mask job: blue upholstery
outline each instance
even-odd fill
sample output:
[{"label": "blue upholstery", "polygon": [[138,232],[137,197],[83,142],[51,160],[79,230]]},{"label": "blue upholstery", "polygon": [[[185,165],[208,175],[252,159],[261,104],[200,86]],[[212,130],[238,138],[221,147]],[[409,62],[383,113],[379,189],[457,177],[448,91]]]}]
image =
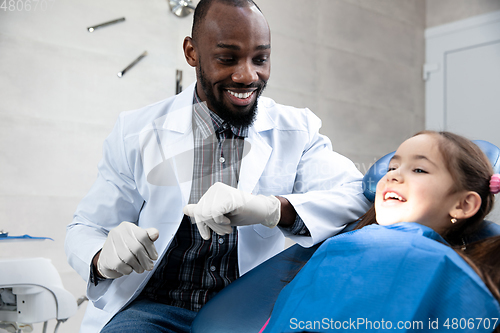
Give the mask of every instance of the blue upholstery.
[{"label": "blue upholstery", "polygon": [[[304,248],[296,244],[253,269],[224,289],[202,308],[194,321],[191,329],[191,333],[210,333],[214,332],[221,333],[257,333],[270,316],[275,302],[281,290],[289,281],[301,264],[309,259],[316,250],[320,244],[310,248]],[[387,173],[388,164],[395,152],[391,152],[380,159],[368,170],[363,179],[364,194],[370,201],[374,201],[377,182]],[[500,173],[500,149],[491,143],[484,141],[474,141],[485,153],[489,159],[496,173]],[[469,242],[500,234],[500,225],[484,220],[482,228],[468,239]],[[351,224],[346,227],[343,232],[351,231],[355,225]]]},{"label": "blue upholstery", "polygon": [[373,203],[375,199],[376,188],[377,184],[382,177],[387,173],[389,163],[393,156],[394,156],[395,152],[392,152],[380,158],[374,165],[372,165],[363,178],[363,188],[365,197]]},{"label": "blue upholstery", "polygon": [[293,278],[292,274],[300,269],[303,262],[307,262],[314,253],[320,244],[310,248],[304,248],[296,244],[253,269],[221,291],[203,307],[193,322],[191,329],[191,333],[243,333],[247,332],[257,333],[270,316],[275,302],[282,289]]},{"label": "blue upholstery", "polygon": [[500,171],[500,149],[495,145],[494,145],[487,141],[481,140],[474,140],[474,143],[483,151],[490,161],[491,164],[493,168],[493,172],[499,175]]}]

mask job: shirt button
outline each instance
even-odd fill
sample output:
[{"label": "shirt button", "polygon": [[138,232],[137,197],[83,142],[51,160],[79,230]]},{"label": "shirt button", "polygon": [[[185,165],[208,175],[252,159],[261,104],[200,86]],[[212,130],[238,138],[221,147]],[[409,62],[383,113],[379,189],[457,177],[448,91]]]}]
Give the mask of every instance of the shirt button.
[{"label": "shirt button", "polygon": [[216,269],[216,267],[215,266],[211,266],[210,269],[213,273]]},{"label": "shirt button", "polygon": [[220,157],[219,160],[220,163],[224,163],[225,162],[225,158],[224,157]]},{"label": "shirt button", "polygon": [[224,239],[223,238],[219,238],[218,241],[219,244],[223,244],[224,243]]}]

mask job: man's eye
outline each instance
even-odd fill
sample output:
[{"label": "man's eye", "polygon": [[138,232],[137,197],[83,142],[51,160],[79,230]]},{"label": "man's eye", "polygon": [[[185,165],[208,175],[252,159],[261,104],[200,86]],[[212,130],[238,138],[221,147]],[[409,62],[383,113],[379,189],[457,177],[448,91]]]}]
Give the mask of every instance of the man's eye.
[{"label": "man's eye", "polygon": [[268,60],[268,58],[266,57],[262,57],[260,58],[255,58],[254,61],[256,64],[263,64],[267,62]]},{"label": "man's eye", "polygon": [[230,57],[219,57],[218,60],[222,63],[230,63],[234,61],[234,58]]}]

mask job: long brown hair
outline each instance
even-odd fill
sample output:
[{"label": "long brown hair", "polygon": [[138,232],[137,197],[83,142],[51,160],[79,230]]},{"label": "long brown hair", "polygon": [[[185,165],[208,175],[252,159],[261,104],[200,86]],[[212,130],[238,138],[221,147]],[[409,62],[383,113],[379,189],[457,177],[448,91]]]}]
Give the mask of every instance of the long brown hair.
[{"label": "long brown hair", "polygon": [[[438,140],[439,150],[443,157],[447,170],[455,181],[455,185],[451,192],[466,190],[478,193],[481,198],[481,207],[475,215],[467,219],[460,220],[456,223],[452,224],[445,233],[441,235],[460,256],[478,273],[497,300],[500,302],[500,236],[493,237],[464,246],[468,236],[477,231],[486,215],[491,211],[494,201],[494,197],[489,188],[489,184],[493,171],[488,159],[478,146],[469,140],[459,135],[447,132],[422,131],[413,136],[426,134],[435,136]],[[355,229],[360,229],[365,226],[376,223],[376,213],[373,205],[359,220]]]}]

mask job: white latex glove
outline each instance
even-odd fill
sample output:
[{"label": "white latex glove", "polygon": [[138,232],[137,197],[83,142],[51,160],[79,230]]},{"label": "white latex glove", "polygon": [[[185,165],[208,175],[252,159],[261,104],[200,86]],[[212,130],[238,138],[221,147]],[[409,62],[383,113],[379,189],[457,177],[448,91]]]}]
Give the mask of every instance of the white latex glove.
[{"label": "white latex glove", "polygon": [[134,270],[138,273],[143,273],[144,270],[151,271],[154,265],[153,261],[159,257],[153,242],[157,240],[159,236],[159,231],[155,228],[143,229],[132,223],[123,221],[120,225],[110,231],[98,258],[97,267],[98,272],[105,278],[112,279],[130,274]]},{"label": "white latex glove", "polygon": [[232,232],[232,226],[240,226],[256,224],[262,224],[270,228],[276,227],[281,217],[281,202],[274,196],[255,195],[249,194],[227,185],[219,182],[210,187],[197,204],[191,204],[184,207],[183,212],[194,219],[197,225],[201,236],[206,240],[210,239],[211,234],[210,229],[220,235],[228,234]]}]

